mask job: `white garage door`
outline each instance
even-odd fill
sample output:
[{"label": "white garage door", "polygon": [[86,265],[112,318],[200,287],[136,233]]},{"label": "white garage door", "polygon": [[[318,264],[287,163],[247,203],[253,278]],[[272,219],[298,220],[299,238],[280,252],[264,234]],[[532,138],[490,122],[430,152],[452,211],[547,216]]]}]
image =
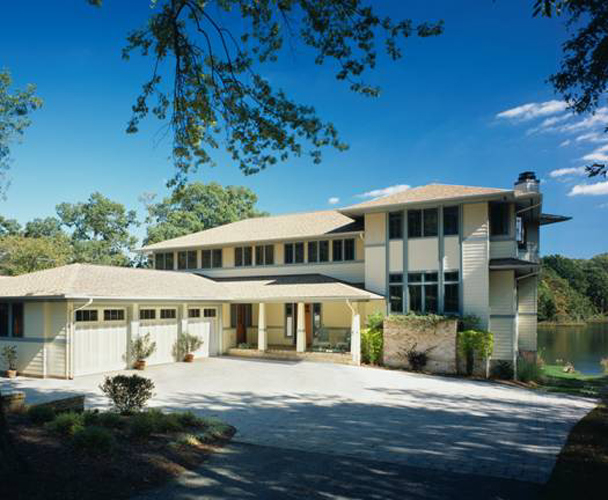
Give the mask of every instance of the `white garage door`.
[{"label": "white garage door", "polygon": [[200,349],[194,353],[195,357],[208,357],[217,355],[219,349],[217,335],[217,329],[215,326],[215,318],[202,318],[200,319],[189,319],[188,324],[188,331],[191,335],[195,335],[203,340],[203,344]]},{"label": "white garage door", "polygon": [[112,322],[89,323],[76,323],[74,335],[74,376],[126,369],[127,338],[127,327],[125,322]]},{"label": "white garage door", "polygon": [[174,349],[177,339],[178,327],[178,323],[177,319],[164,319],[153,321],[146,321],[141,323],[139,332],[141,336],[150,333],[150,340],[156,343],[156,350],[146,361],[147,365],[163,364],[175,362]]}]

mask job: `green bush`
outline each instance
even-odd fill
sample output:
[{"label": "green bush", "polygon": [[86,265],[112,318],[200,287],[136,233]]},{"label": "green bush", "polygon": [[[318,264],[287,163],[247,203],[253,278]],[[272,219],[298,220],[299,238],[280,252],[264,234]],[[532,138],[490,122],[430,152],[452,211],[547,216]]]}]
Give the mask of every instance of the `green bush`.
[{"label": "green bush", "polygon": [[82,452],[93,455],[100,454],[105,454],[111,452],[115,444],[114,436],[112,434],[108,429],[97,426],[91,426],[78,429],[74,434],[73,444],[76,449]]},{"label": "green bush", "polygon": [[530,360],[520,357],[517,362],[517,377],[519,381],[526,382],[540,382],[542,379],[542,367],[534,360]]},{"label": "green bush", "polygon": [[147,412],[143,412],[134,415],[129,418],[129,426],[128,428],[130,437],[136,439],[144,439],[156,432],[156,421]]},{"label": "green bush", "polygon": [[183,428],[198,428],[203,426],[204,424],[203,420],[195,415],[193,412],[187,411],[185,412],[180,412],[174,414],[180,423]]},{"label": "green bush", "polygon": [[31,406],[28,411],[27,414],[32,423],[39,425],[41,425],[54,420],[56,415],[54,410],[50,407],[46,406]]},{"label": "green bush", "polygon": [[361,330],[361,362],[368,364],[379,365],[382,363],[383,343],[383,334],[382,330],[374,330],[370,328]]},{"label": "green bush", "polygon": [[130,354],[132,359],[139,361],[142,361],[150,357],[156,350],[156,342],[151,340],[150,332],[145,335],[137,337],[130,342],[129,349]]},{"label": "green bush", "polygon": [[478,316],[474,315],[464,315],[458,319],[458,331],[460,332],[470,330],[480,330],[481,320]]},{"label": "green bush", "polygon": [[106,396],[110,398],[115,408],[122,414],[130,414],[142,410],[153,395],[154,383],[149,379],[135,374],[130,376],[124,375],[117,375],[113,377],[106,377],[103,384],[99,386],[101,390]]},{"label": "green bush", "polygon": [[466,364],[466,372],[468,376],[472,375],[474,365],[474,361],[476,356],[486,359],[490,357],[493,351],[493,333],[480,330],[466,330],[457,333],[457,342],[459,353],[465,358]]},{"label": "green bush", "polygon": [[53,421],[47,423],[46,425],[49,430],[63,436],[74,436],[76,433],[84,428],[84,419],[81,413],[67,412],[57,415]]},{"label": "green bush", "polygon": [[384,315],[380,312],[376,312],[367,316],[366,323],[366,327],[371,330],[378,331],[382,331],[383,327]]},{"label": "green bush", "polygon": [[92,411],[85,411],[83,414],[84,426],[98,426],[113,429],[121,428],[124,423],[123,419],[120,414],[113,412],[100,412],[97,410]]},{"label": "green bush", "polygon": [[407,359],[410,367],[413,371],[422,371],[426,365],[428,361],[428,354],[437,346],[433,346],[421,351],[416,349],[417,347],[417,343],[415,343],[400,354]]},{"label": "green bush", "polygon": [[503,380],[511,380],[513,377],[513,370],[512,363],[504,360],[500,360],[492,366],[491,371],[491,377],[496,379]]},{"label": "green bush", "polygon": [[154,433],[169,433],[182,431],[186,427],[183,422],[183,416],[177,413],[171,414],[167,414],[157,409],[153,409],[133,415],[129,420],[129,434],[134,438],[139,439],[147,437]]}]

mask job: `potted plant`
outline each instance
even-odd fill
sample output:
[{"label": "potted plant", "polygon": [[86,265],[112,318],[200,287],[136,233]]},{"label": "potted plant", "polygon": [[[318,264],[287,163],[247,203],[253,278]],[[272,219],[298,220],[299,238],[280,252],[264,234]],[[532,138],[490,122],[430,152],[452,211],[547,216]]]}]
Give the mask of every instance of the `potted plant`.
[{"label": "potted plant", "polygon": [[177,350],[180,355],[183,356],[183,361],[188,362],[192,362],[194,358],[194,352],[198,350],[203,345],[203,341],[198,336],[190,334],[188,332],[184,332],[179,335],[177,342]]},{"label": "potted plant", "polygon": [[5,373],[6,377],[11,378],[15,378],[17,374],[17,350],[16,346],[12,345],[13,346],[5,346],[2,350],[2,356],[7,367]]},{"label": "potted plant", "polygon": [[134,360],[134,369],[139,370],[144,370],[146,365],[146,359],[150,357],[156,350],[156,342],[151,341],[150,335],[149,333],[143,336],[140,336],[131,341],[130,348],[131,355]]}]

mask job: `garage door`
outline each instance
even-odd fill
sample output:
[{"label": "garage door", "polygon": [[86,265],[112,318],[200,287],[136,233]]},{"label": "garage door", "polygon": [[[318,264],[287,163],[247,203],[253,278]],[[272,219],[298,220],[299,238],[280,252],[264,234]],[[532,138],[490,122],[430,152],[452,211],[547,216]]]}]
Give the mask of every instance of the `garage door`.
[{"label": "garage door", "polygon": [[143,336],[149,333],[151,341],[156,342],[156,349],[152,356],[145,361],[149,365],[162,364],[175,362],[174,349],[177,340],[178,326],[178,322],[176,318],[164,319],[152,321],[145,321],[140,324],[140,335]]},{"label": "garage door", "polygon": [[215,323],[215,318],[202,318],[197,320],[189,319],[188,324],[188,332],[193,335],[197,336],[203,340],[203,344],[200,349],[194,353],[195,357],[203,357],[214,356],[218,354],[217,329]]},{"label": "garage door", "polygon": [[94,322],[90,323],[76,323],[74,335],[74,376],[126,369],[127,337],[127,327],[125,322]]}]

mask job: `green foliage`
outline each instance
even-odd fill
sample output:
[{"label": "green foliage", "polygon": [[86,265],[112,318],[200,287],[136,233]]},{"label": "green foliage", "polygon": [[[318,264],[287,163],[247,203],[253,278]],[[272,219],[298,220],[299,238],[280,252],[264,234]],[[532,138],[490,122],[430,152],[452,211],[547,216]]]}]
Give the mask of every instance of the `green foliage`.
[{"label": "green foliage", "polygon": [[174,351],[177,356],[181,358],[187,354],[190,354],[198,350],[204,344],[201,338],[195,335],[190,334],[187,332],[181,332],[178,337],[178,338],[174,347]]},{"label": "green foliage", "polygon": [[17,235],[0,238],[0,274],[7,275],[17,275],[59,266],[71,263],[73,256],[71,245],[67,237],[41,237],[31,238]]},{"label": "green foliage", "polygon": [[14,345],[7,345],[2,348],[1,354],[2,352],[2,357],[6,366],[8,370],[17,370],[17,347]]},{"label": "green foliage", "polygon": [[41,425],[54,420],[56,415],[54,410],[48,406],[33,406],[28,409],[27,415],[31,422],[37,425]]},{"label": "green foliage", "polygon": [[417,343],[414,344],[401,353],[408,361],[410,368],[414,371],[422,371],[426,365],[428,361],[428,354],[437,346],[433,346],[421,351],[416,349],[417,347]]},{"label": "green foliage", "polygon": [[[141,121],[150,113],[162,121],[168,121],[173,135],[173,158],[177,173],[168,185],[183,186],[188,175],[202,165],[213,165],[211,152],[223,145],[234,163],[246,174],[252,174],[294,156],[309,155],[315,163],[321,162],[321,149],[328,146],[341,150],[346,149],[334,126],[321,120],[313,107],[295,102],[262,75],[261,68],[284,55],[286,43],[293,48],[298,42],[319,66],[326,61],[336,65],[336,79],[347,82],[351,90],[366,96],[377,96],[380,89],[364,82],[363,75],[375,67],[378,56],[378,45],[382,45],[389,60],[402,58],[402,42],[413,36],[426,37],[440,35],[444,23],[417,23],[409,19],[395,20],[388,16],[381,17],[374,2],[351,0],[337,4],[332,0],[285,0],[278,2],[252,2],[248,0],[157,0],[152,3],[152,14],[143,27],[130,33],[122,57],[128,61],[134,53],[151,59],[152,71],[133,107],[133,115],[127,127],[127,133],[137,133]],[[168,74],[162,67],[170,67],[174,71]],[[88,0],[97,6],[102,0]]]},{"label": "green foliage", "polygon": [[65,412],[67,413],[62,413],[56,416],[54,420],[46,424],[47,429],[62,436],[73,436],[80,430],[84,429],[84,419],[82,414],[73,412]]},{"label": "green foliage", "polygon": [[375,312],[367,316],[366,321],[366,325],[368,329],[375,331],[383,331],[384,314],[380,312]]},{"label": "green foliage", "polygon": [[202,418],[198,417],[191,411],[187,411],[185,412],[179,412],[174,414],[180,423],[183,428],[199,428],[204,426],[204,421]]},{"label": "green foliage", "polygon": [[480,330],[467,330],[457,333],[457,345],[459,353],[466,359],[466,371],[468,376],[472,375],[475,357],[486,359],[490,357],[493,351],[493,342],[494,344],[493,333]]},{"label": "green foliage", "polygon": [[540,382],[542,379],[542,368],[540,364],[535,360],[531,360],[521,357],[517,361],[517,379],[523,382]]},{"label": "green foliage", "polygon": [[92,426],[77,429],[74,434],[73,439],[73,446],[79,451],[91,455],[98,455],[110,453],[115,445],[115,439],[111,431],[104,427]]},{"label": "green foliage", "polygon": [[[136,439],[144,439],[155,433],[169,433],[178,432],[190,427],[199,427],[201,424],[190,417],[183,417],[184,414],[172,413],[167,414],[155,409],[150,409],[130,417],[129,422],[129,432],[130,436]],[[196,422],[195,426],[185,425],[186,422],[190,423]]]},{"label": "green foliage", "polygon": [[151,341],[151,337],[149,333],[145,334],[145,335],[136,337],[135,339],[131,339],[129,352],[132,358],[138,361],[142,361],[148,358],[155,352],[156,348],[156,342]]},{"label": "green foliage", "polygon": [[13,142],[22,138],[25,130],[31,123],[30,114],[42,106],[42,100],[35,95],[36,88],[32,85],[28,85],[25,90],[16,90],[11,93],[10,89],[12,81],[10,74],[7,70],[0,69],[0,197],[4,197],[8,186],[7,175],[11,160],[10,147]]},{"label": "green foliage", "polygon": [[491,377],[496,379],[503,380],[509,380],[513,379],[513,368],[512,364],[508,361],[503,360],[499,360],[492,366],[491,371]]},{"label": "green foliage", "polygon": [[36,218],[26,223],[23,233],[24,236],[28,238],[59,238],[66,235],[65,234],[62,228],[61,221],[54,217],[48,217],[44,218]]},{"label": "green foliage", "polygon": [[451,319],[450,317],[446,316],[429,313],[430,314],[420,314],[413,312],[408,312],[410,313],[399,315],[390,315],[389,318],[393,322],[415,324],[424,328],[427,327],[435,327],[442,322]]},{"label": "green foliage", "polygon": [[148,412],[142,412],[130,417],[128,429],[130,438],[141,440],[150,437],[156,430],[156,420],[148,416]]},{"label": "green foliage", "polygon": [[119,413],[113,412],[100,412],[96,410],[92,411],[84,411],[83,416],[84,426],[94,426],[103,427],[111,429],[118,429],[124,426],[124,419]]},{"label": "green foliage", "polygon": [[224,187],[214,182],[206,184],[199,182],[192,182],[157,203],[153,203],[150,196],[145,203],[148,214],[146,220],[148,224],[146,237],[144,243],[149,244],[212,228],[221,225],[248,218],[263,216],[268,214],[256,210],[257,197],[255,193],[247,188],[239,186],[228,186]]},{"label": "green foliage", "polygon": [[13,219],[7,219],[0,215],[0,237],[9,236],[19,235],[21,232],[21,226],[17,220]]},{"label": "green foliage", "polygon": [[367,364],[378,365],[382,364],[383,344],[383,334],[382,330],[368,328],[361,330],[361,361]]},{"label": "green foliage", "polygon": [[477,315],[468,314],[463,316],[458,319],[458,332],[469,330],[480,330],[481,320]]},{"label": "green foliage", "polygon": [[147,402],[153,395],[154,383],[149,379],[135,374],[130,376],[124,375],[116,375],[112,377],[106,376],[104,382],[99,387],[104,394],[111,400],[116,410],[122,414],[129,414],[140,411],[146,406]]}]

